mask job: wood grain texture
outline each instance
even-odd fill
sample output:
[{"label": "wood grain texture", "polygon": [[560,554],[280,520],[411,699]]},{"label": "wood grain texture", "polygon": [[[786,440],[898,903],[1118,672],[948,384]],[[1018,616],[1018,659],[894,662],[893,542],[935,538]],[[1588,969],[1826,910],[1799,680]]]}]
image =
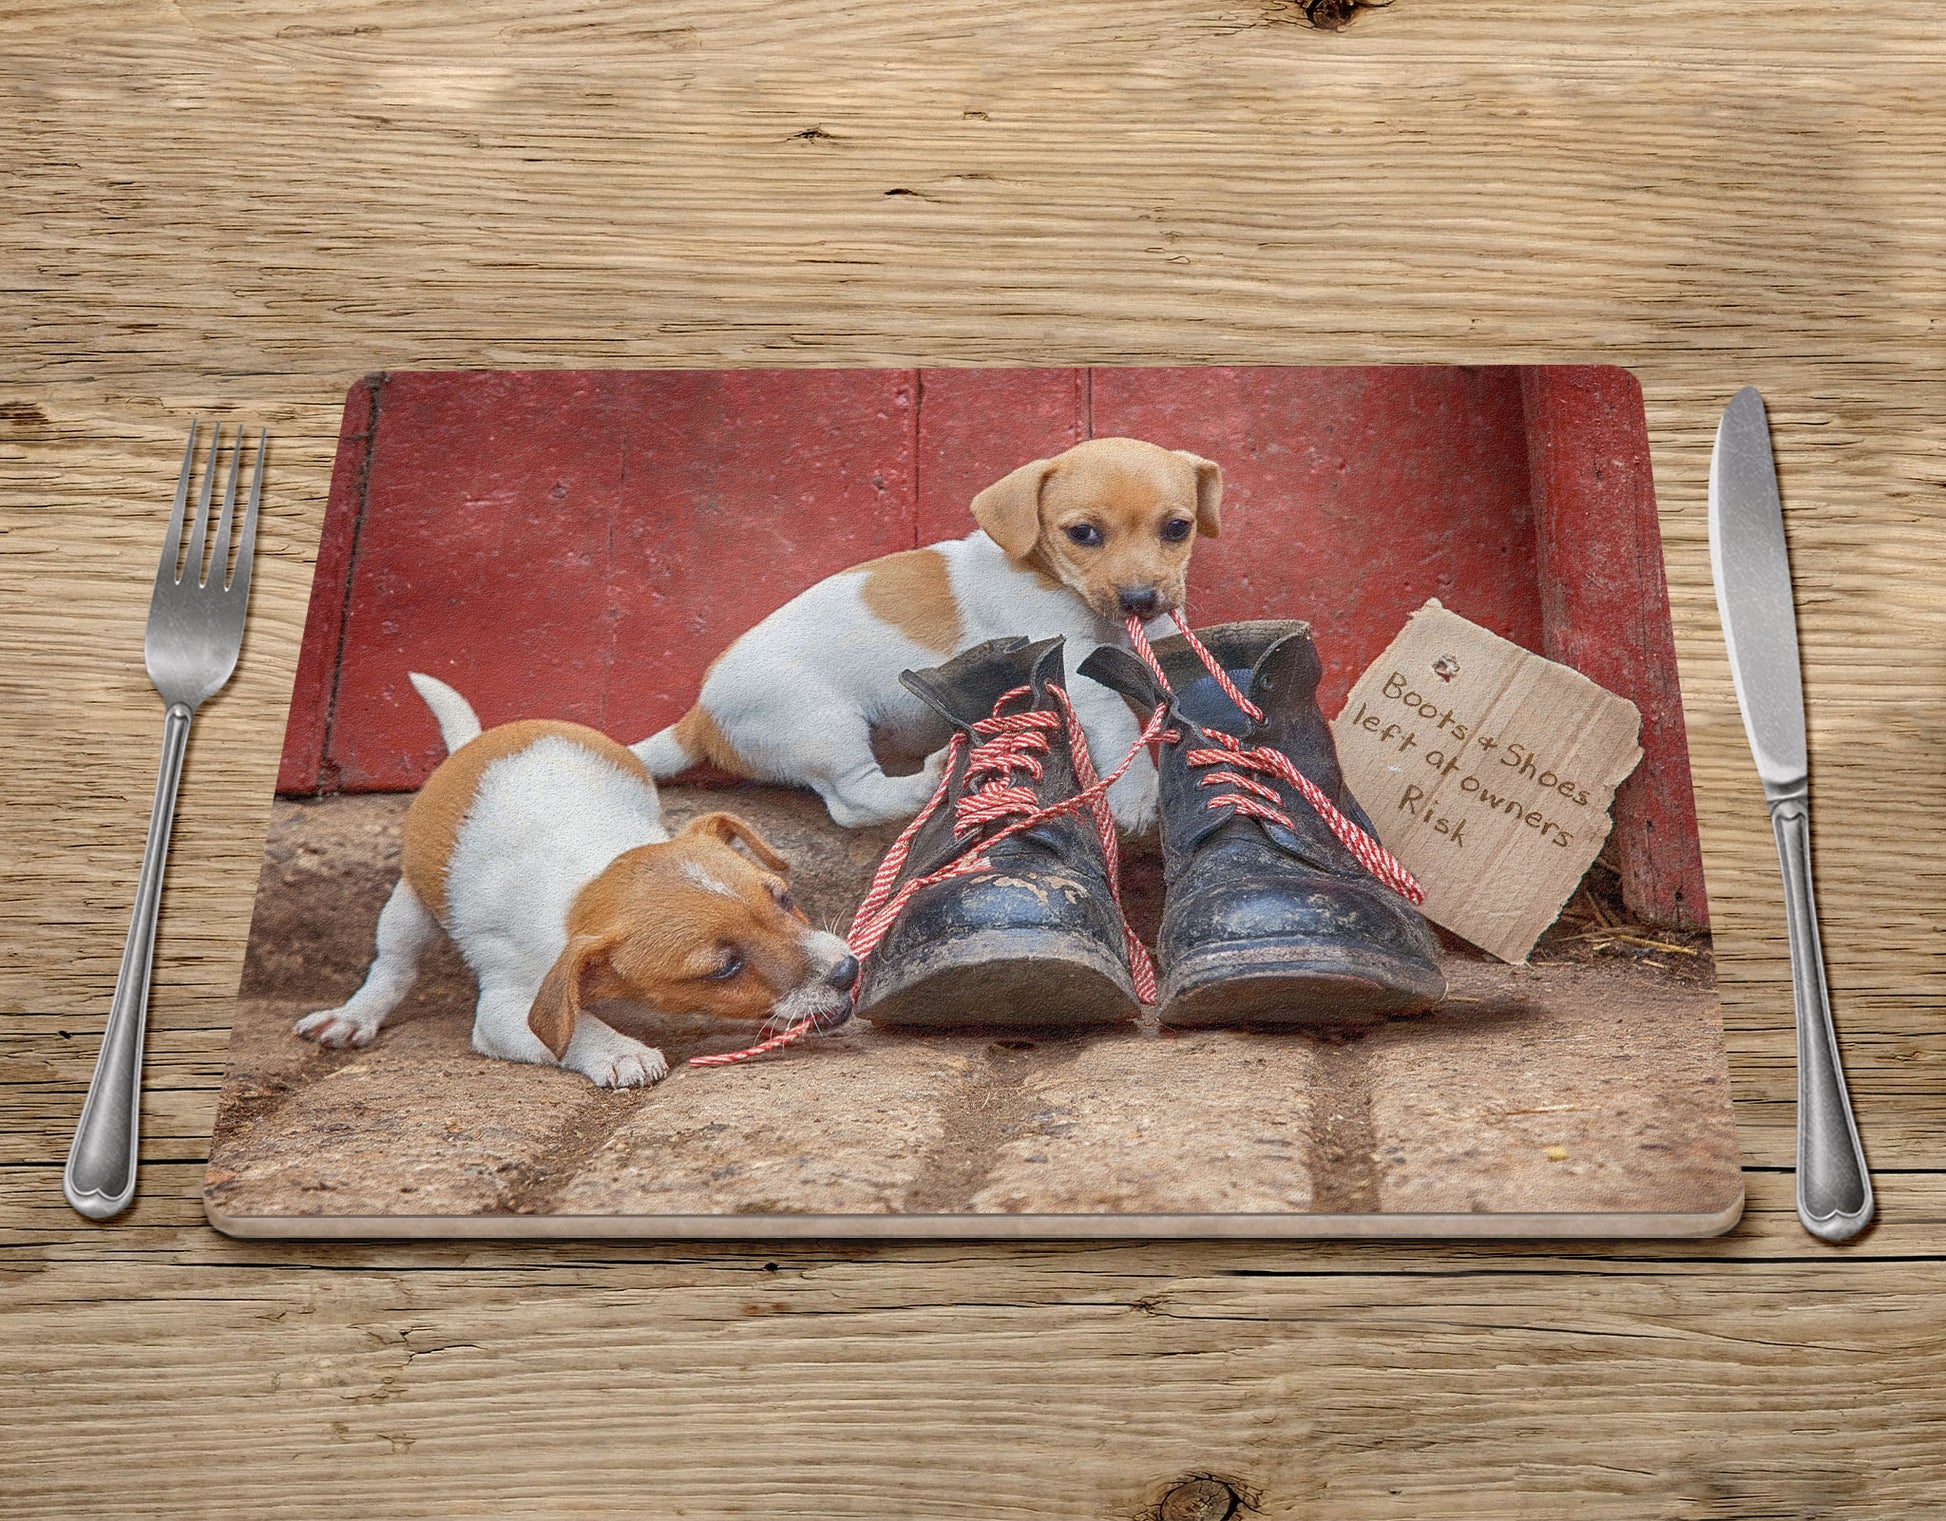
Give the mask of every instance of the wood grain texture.
[{"label": "wood grain texture", "polygon": [[[1199,0],[673,0],[665,5],[141,3],[90,6],[0,2],[0,102],[10,126],[0,210],[0,968],[5,1409],[0,1492],[30,1515],[1138,1517],[1187,1472],[1234,1477],[1268,1517],[1902,1518],[1946,1503],[1943,1459],[1941,893],[1938,735],[1946,722],[1945,471],[1946,26],[1934,4],[1399,0],[1327,35],[1290,3]],[[1620,361],[1644,382],[1752,1209],[1734,1237],[1698,1246],[965,1248],[275,1247],[216,1238],[195,1202],[342,401],[356,375],[401,366],[1455,361]],[[1825,944],[1860,1117],[1880,1179],[1883,1224],[1849,1249],[1812,1243],[1790,1214],[1790,1015],[1775,864],[1712,616],[1702,514],[1708,447],[1721,401],[1746,382],[1769,398],[1801,600]],[[138,659],[160,516],[190,413],[263,421],[275,436],[252,622],[238,676],[198,721],[161,926],[141,1196],[126,1224],[88,1227],[60,1204],[57,1177],[120,955],[161,725]]]}]

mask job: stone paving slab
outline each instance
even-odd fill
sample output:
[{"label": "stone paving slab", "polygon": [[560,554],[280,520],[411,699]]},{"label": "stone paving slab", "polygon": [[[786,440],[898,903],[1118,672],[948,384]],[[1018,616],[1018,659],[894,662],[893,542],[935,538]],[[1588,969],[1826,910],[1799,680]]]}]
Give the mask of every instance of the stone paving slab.
[{"label": "stone paving slab", "polygon": [[939,1040],[873,1039],[862,1029],[735,1069],[679,1069],[582,1166],[551,1203],[558,1213],[745,1214],[878,1214],[899,1211],[923,1183],[936,1153],[949,1142],[945,1117],[976,1074],[977,1059]]},{"label": "stone paving slab", "polygon": [[1385,1024],[1360,1041],[1349,1085],[1368,1092],[1376,1207],[1388,1211],[1657,1211],[1681,1199],[1698,1213],[1730,1207],[1741,1184],[1720,1022],[1714,1015],[1714,987],[1611,963],[1513,968],[1486,961],[1456,960],[1448,965],[1450,999],[1433,1019]]},{"label": "stone paving slab", "polygon": [[263,1056],[232,1070],[211,1165],[210,1201],[227,1214],[390,1215],[494,1213],[508,1210],[525,1182],[572,1135],[575,1124],[611,1106],[614,1095],[600,1093],[573,1073],[487,1060],[471,1051],[460,1019],[403,1020],[362,1052],[327,1053],[292,1034],[291,1025],[307,1006],[287,999],[241,1003],[232,1047]]},{"label": "stone paving slab", "polygon": [[[211,1205],[228,1216],[1078,1213],[1716,1211],[1741,1187],[1721,1056],[1721,1026],[1706,955],[1645,965],[1583,956],[1510,968],[1458,947],[1444,957],[1453,996],[1427,1015],[1355,1030],[1297,1033],[1141,1028],[1034,1038],[1007,1031],[920,1035],[876,1030],[866,1021],[742,1067],[687,1069],[688,1055],[742,1045],[749,1033],[605,1005],[602,1016],[661,1047],[677,1070],[655,1089],[606,1092],[567,1072],[487,1060],[470,1050],[472,980],[450,947],[431,955],[419,986],[369,1049],[330,1053],[291,1033],[299,1014],[339,1002],[362,979],[378,908],[392,884],[404,797],[372,796],[277,804],[211,1162]],[[798,863],[794,888],[814,918],[842,927],[891,831],[849,836],[830,825],[815,799],[776,789],[666,789],[672,824],[716,806],[742,812]],[[1153,864],[1137,852],[1128,875],[1138,924],[1156,910]]]},{"label": "stone paving slab", "polygon": [[1313,1104],[1316,1097],[1317,1047],[1304,1037],[1199,1031],[1178,1036],[1135,1033],[1080,1043],[1067,1061],[1040,1064],[1015,1076],[1013,1106],[1020,1119],[997,1136],[985,1183],[967,1202],[973,1211],[1277,1213],[1312,1209]]}]

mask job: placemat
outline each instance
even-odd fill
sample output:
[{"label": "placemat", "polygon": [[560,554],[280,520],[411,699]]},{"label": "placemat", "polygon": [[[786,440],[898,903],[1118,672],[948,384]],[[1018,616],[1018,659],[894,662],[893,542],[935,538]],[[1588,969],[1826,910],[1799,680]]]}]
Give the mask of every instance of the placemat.
[{"label": "placemat", "polygon": [[[1221,1236],[1701,1236],[1734,1224],[1742,1195],[1640,388],[1617,368],[1410,366],[385,373],[364,378],[348,398],[209,1166],[205,1204],[217,1228],[244,1236],[1058,1237]],[[759,1020],[716,1016],[716,992],[759,975],[745,880],[715,880],[722,963],[683,969],[717,991],[613,1000],[632,969],[598,940],[574,971],[590,1017],[669,1064],[659,1082],[612,1087],[541,1052],[520,1061],[474,1049],[480,963],[563,949],[561,857],[628,807],[585,776],[491,769],[533,741],[509,722],[560,721],[700,763],[658,783],[663,830],[738,855],[816,934],[845,933],[903,817],[837,817],[898,792],[907,815],[932,789],[905,698],[872,713],[826,709],[825,673],[899,649],[941,664],[982,630],[970,610],[1003,560],[1026,600],[1158,587],[1184,538],[1190,627],[1302,619],[1322,665],[1317,711],[1337,716],[1355,682],[1429,600],[1635,705],[1643,758],[1615,795],[1613,832],[1529,958],[1508,962],[1439,931],[1440,999],[1408,1014],[1253,1005],[1172,1023],[1169,1002],[1097,1025],[1043,1024],[1009,1004],[990,1023],[915,1028],[861,1017],[737,1065],[690,1064],[751,1046]],[[364,984],[401,877],[437,902],[405,927],[425,943],[414,979],[367,1043],[334,1048],[298,1033]],[[867,721],[880,791],[756,782],[770,701],[780,751]],[[1175,887],[1152,830],[1123,830],[1116,879],[1134,935],[1152,951]],[[452,741],[474,760],[452,798],[414,803]],[[703,909],[671,897],[658,942],[691,955]],[[484,929],[479,903],[528,883],[532,919]],[[772,617],[835,576],[843,616]],[[1029,537],[942,556],[911,553],[976,533],[975,499],[993,535]],[[1121,569],[1101,569],[1151,508],[1159,538]],[[1398,828],[1385,799],[1346,804],[1382,842]],[[767,696],[751,648],[790,661]],[[727,812],[758,838],[760,853],[706,817]],[[567,810],[536,834],[519,823],[534,806]],[[713,855],[680,866],[707,896]],[[1106,540],[1070,535],[1099,505]],[[698,705],[706,680],[743,695]],[[631,777],[631,750],[601,762]]]}]

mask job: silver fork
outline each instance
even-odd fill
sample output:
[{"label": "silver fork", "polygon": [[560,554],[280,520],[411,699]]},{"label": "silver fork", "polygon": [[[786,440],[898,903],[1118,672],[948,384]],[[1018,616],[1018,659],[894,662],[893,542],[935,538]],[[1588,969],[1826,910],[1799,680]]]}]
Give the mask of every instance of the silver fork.
[{"label": "silver fork", "polygon": [[236,491],[245,446],[240,427],[232,447],[227,484],[206,573],[204,567],[207,528],[222,439],[222,424],[216,424],[185,556],[180,552],[194,466],[197,425],[192,422],[154,587],[145,638],[146,669],[166,708],[160,767],[132,920],[100,1053],[64,1173],[64,1194],[75,1209],[89,1218],[108,1219],[125,1208],[134,1193],[140,1110],[140,1081],[154,936],[175,804],[192,719],[197,708],[227,682],[236,665],[245,621],[267,435],[260,432],[249,496],[236,546],[234,570],[228,573]]}]

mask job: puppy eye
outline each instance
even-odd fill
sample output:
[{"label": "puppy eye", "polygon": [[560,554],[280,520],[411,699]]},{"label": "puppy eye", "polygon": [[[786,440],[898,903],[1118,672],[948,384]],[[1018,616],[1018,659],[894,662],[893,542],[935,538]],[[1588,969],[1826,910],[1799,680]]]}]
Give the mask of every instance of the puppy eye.
[{"label": "puppy eye", "polygon": [[1193,530],[1194,524],[1192,520],[1183,518],[1175,518],[1165,523],[1161,531],[1161,538],[1167,542],[1180,542],[1188,538]]},{"label": "puppy eye", "polygon": [[1069,526],[1064,530],[1072,542],[1085,547],[1097,547],[1104,541],[1101,532],[1094,524],[1078,523]]},{"label": "puppy eye", "polygon": [[739,953],[732,951],[716,969],[704,975],[702,980],[725,981],[735,977],[744,969],[745,963],[743,956]]}]

